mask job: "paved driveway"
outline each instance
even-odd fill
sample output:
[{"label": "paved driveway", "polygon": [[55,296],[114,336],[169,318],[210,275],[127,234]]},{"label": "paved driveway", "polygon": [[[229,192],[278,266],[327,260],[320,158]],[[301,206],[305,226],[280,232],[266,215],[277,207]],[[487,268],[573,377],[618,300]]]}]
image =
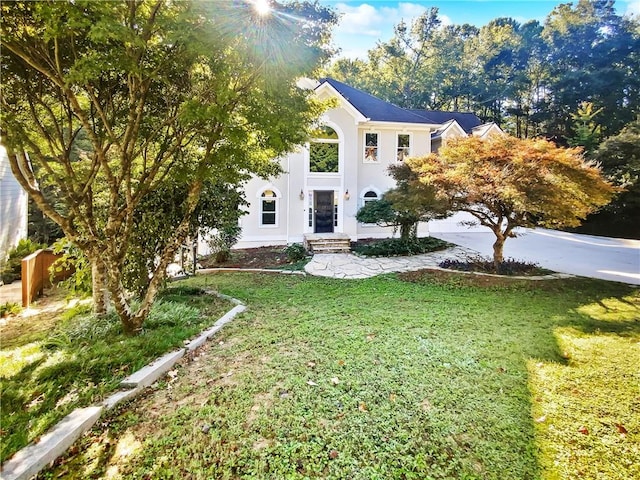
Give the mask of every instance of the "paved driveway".
[{"label": "paved driveway", "polygon": [[[633,240],[583,235],[544,229],[520,229],[518,238],[509,238],[505,243],[504,254],[505,258],[512,258],[536,263],[553,271],[634,284],[640,284],[640,240]],[[493,256],[492,245],[495,237],[487,228],[475,227],[463,232],[450,233],[432,232],[433,236],[467,248],[475,250],[485,256]]]}]

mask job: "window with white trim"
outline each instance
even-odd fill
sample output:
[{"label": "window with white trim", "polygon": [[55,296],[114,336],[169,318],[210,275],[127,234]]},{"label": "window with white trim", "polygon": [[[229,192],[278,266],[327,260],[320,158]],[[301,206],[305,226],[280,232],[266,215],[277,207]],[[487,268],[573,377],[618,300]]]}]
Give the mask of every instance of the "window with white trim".
[{"label": "window with white trim", "polygon": [[376,201],[380,199],[379,198],[378,194],[374,190],[369,190],[363,195],[363,199],[362,200],[363,206],[367,203],[372,201]]},{"label": "window with white trim", "polygon": [[[366,205],[367,203],[380,200],[380,196],[376,191],[372,190],[368,190],[362,195],[361,202],[362,206]],[[361,225],[368,226],[372,226],[376,224],[374,223],[364,223]]]},{"label": "window with white trim", "polygon": [[272,190],[267,189],[262,193],[260,203],[260,226],[277,226],[277,208],[278,198],[275,192]]},{"label": "window with white trim", "polygon": [[366,163],[377,163],[379,160],[379,137],[378,133],[368,132],[364,132],[364,154],[363,161]]},{"label": "window with white trim", "polygon": [[400,133],[397,136],[397,141],[396,150],[397,154],[396,157],[396,161],[403,162],[410,154],[410,147],[411,139],[410,134]]},{"label": "window with white trim", "polygon": [[329,126],[322,126],[314,132],[314,137],[309,146],[309,169],[310,173],[339,173],[339,138],[337,132]]}]

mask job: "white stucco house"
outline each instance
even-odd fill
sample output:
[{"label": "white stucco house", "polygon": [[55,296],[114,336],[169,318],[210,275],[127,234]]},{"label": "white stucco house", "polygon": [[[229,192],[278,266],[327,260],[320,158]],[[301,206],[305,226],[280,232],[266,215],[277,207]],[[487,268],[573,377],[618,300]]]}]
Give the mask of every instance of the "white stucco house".
[{"label": "white stucco house", "polygon": [[5,147],[0,145],[0,263],[3,263],[9,251],[22,239],[27,238],[28,218],[28,197],[26,192],[22,188],[12,173]]},{"label": "white stucco house", "polygon": [[[388,165],[403,161],[404,157],[424,155],[437,150],[447,138],[474,135],[483,137],[502,130],[494,123],[484,124],[475,114],[469,113],[403,109],[328,77],[310,85],[320,99],[336,99],[335,107],[326,112],[320,120],[321,127],[319,136],[292,153],[279,160],[285,173],[276,178],[265,179],[253,178],[246,185],[246,198],[250,203],[248,214],[241,218],[242,235],[237,247],[242,248],[303,242],[305,236],[339,234],[353,241],[365,238],[383,238],[392,236],[392,229],[356,222],[356,212],[366,202],[378,199],[387,190],[393,187],[394,182],[387,172]],[[425,224],[419,227],[419,235],[427,235],[430,227]]]}]

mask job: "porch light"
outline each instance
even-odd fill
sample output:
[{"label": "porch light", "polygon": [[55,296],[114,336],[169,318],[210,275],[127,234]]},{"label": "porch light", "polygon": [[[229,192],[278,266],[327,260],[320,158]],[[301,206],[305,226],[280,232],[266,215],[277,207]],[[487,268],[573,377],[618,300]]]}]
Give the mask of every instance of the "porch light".
[{"label": "porch light", "polygon": [[344,199],[348,201],[350,199],[350,195],[348,189],[346,191],[345,190]]},{"label": "porch light", "polygon": [[301,188],[299,195],[300,200],[304,200],[304,192]]}]

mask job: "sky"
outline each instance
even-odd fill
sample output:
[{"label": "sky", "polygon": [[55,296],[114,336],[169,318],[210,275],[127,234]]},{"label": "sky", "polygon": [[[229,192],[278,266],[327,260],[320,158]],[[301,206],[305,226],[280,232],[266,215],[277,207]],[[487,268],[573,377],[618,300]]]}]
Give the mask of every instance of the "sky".
[{"label": "sky", "polygon": [[[379,40],[386,41],[393,35],[393,27],[402,20],[408,23],[430,7],[438,7],[440,17],[444,24],[461,24],[468,23],[480,27],[497,17],[511,17],[522,23],[531,20],[537,20],[542,23],[554,7],[562,3],[570,3],[571,0],[433,0],[426,1],[422,0],[391,1],[383,0],[320,0],[321,4],[331,7],[342,15],[340,22],[334,31],[334,44],[342,50],[339,57],[366,58],[366,52],[375,46]],[[617,0],[616,9],[619,14],[629,14],[640,15],[640,0]]]}]

